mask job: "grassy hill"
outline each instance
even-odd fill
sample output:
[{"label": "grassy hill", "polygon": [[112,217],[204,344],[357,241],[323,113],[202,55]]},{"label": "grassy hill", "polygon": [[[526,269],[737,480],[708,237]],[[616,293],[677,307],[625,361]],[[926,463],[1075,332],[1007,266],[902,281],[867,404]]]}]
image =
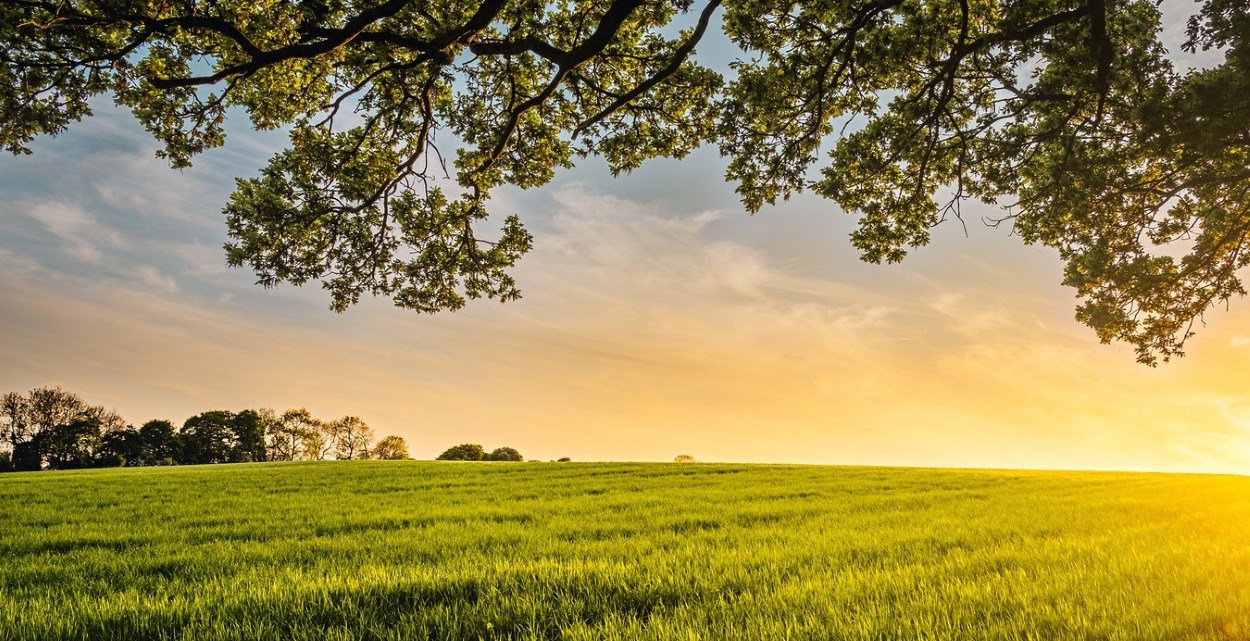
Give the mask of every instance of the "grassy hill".
[{"label": "grassy hill", "polygon": [[43,472],[0,476],[0,638],[9,641],[101,640],[500,639],[868,639],[1209,640],[1250,639],[1250,478],[1184,475],[725,465],[365,462]]}]

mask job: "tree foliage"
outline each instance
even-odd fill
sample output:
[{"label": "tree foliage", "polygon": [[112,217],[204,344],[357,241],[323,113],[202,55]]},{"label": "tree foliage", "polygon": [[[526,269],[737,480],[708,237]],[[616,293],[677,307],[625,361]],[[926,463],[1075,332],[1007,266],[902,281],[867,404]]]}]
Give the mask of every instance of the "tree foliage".
[{"label": "tree foliage", "polygon": [[180,437],[174,425],[169,420],[152,420],[143,424],[138,430],[141,443],[141,456],[138,464],[149,466],[160,465],[169,465],[179,462],[179,456],[182,451]]},{"label": "tree foliage", "polygon": [[512,461],[517,462],[524,461],[524,457],[516,449],[509,447],[500,447],[488,452],[479,444],[461,444],[449,448],[439,455],[435,460],[456,461]]},{"label": "tree foliage", "polygon": [[106,467],[143,465],[144,446],[143,437],[140,431],[132,426],[127,425],[121,428],[102,433],[100,440],[100,445],[95,455],[93,464]]},{"label": "tree foliage", "polygon": [[373,429],[359,417],[351,416],[346,416],[332,422],[335,439],[335,446],[334,451],[336,459],[345,460],[369,458],[370,446],[373,436]]},{"label": "tree foliage", "polygon": [[32,440],[44,459],[46,466],[50,469],[80,469],[92,466],[101,443],[101,426],[98,419],[83,415],[67,423],[56,425],[42,432]]},{"label": "tree foliage", "polygon": [[481,461],[486,460],[487,454],[483,447],[477,444],[466,444],[468,443],[454,446],[449,448],[439,455],[435,460],[452,461]]},{"label": "tree foliage", "polygon": [[187,419],[180,430],[180,442],[183,448],[181,461],[192,464],[206,464],[231,462],[234,445],[231,426],[234,416],[233,412],[221,410],[200,413]]},{"label": "tree foliage", "polygon": [[[930,230],[972,198],[1004,205],[1002,218],[1023,241],[1055,247],[1066,264],[1064,280],[1081,298],[1076,315],[1105,341],[1127,340],[1147,364],[1176,355],[1207,308],[1245,292],[1237,272],[1250,261],[1250,146],[1250,10],[1241,0],[1205,0],[1189,24],[1187,49],[1223,52],[1224,62],[1210,69],[1177,71],[1160,41],[1160,14],[1155,0],[730,0],[723,3],[722,30],[742,51],[728,80],[690,58],[723,0],[584,0],[548,3],[495,0],[432,3],[409,0],[323,2],[0,0],[0,145],[22,154],[36,134],[55,134],[90,113],[92,96],[110,94],[164,144],[160,154],[177,168],[223,141],[226,115],[244,111],[258,129],[288,128],[289,144],[255,177],[240,179],[226,207],[228,263],[252,267],[262,284],[321,282],[338,311],[370,293],[423,312],[457,308],[473,297],[515,298],[519,291],[508,271],[533,242],[517,217],[508,214],[484,237],[490,191],[499,185],[541,186],[579,157],[596,153],[617,173],[656,156],[680,157],[702,144],[715,144],[729,159],[728,175],[751,212],[809,187],[860,218],[851,242],[869,262],[894,262],[930,240]],[[828,136],[841,133],[824,161]]]},{"label": "tree foliage", "polygon": [[317,434],[322,430],[322,422],[312,416],[307,409],[301,408],[287,411],[268,425],[268,453],[270,460],[281,461],[301,460],[312,457],[319,440]]},{"label": "tree foliage", "polygon": [[370,452],[370,457],[375,459],[388,460],[407,460],[409,456],[406,441],[400,436],[390,435],[380,439]]},{"label": "tree foliage", "polygon": [[509,447],[501,447],[493,450],[486,456],[486,460],[495,461],[502,461],[519,462],[524,461],[524,457],[516,449]]}]

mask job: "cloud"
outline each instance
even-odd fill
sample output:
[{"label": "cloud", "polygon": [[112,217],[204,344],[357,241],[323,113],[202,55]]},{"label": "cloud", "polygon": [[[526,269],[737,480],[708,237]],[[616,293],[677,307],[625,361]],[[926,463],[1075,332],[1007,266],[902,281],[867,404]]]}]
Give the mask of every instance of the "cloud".
[{"label": "cloud", "polygon": [[146,287],[156,292],[170,294],[179,292],[179,287],[176,281],[170,276],[161,272],[153,267],[146,265],[141,265],[134,271],[139,281]]},{"label": "cloud", "polygon": [[641,319],[648,327],[666,331],[694,330],[701,335],[709,324],[724,330],[766,334],[773,329],[794,330],[803,325],[843,331],[884,326],[894,309],[873,289],[790,273],[761,249],[710,234],[709,228],[728,214],[719,210],[684,212],[665,210],[660,203],[648,204],[600,194],[581,184],[554,193],[555,208],[546,226],[539,234],[538,248],[524,260],[520,281],[540,299],[560,306],[564,312],[587,315],[612,326],[609,316],[635,328]]},{"label": "cloud", "polygon": [[63,241],[67,253],[76,259],[91,263],[100,263],[104,258],[104,248],[125,248],[128,243],[118,232],[100,223],[96,218],[81,207],[67,203],[55,201],[18,203],[14,208],[41,224],[52,234]]},{"label": "cloud", "polygon": [[153,157],[149,148],[136,153],[128,153],[116,150],[103,150],[92,156],[93,162],[109,168],[107,174],[91,174],[84,188],[91,198],[130,220],[145,219],[166,220],[166,224],[196,236],[221,235],[223,226],[219,212],[226,199],[226,186],[233,183],[210,161],[183,171],[172,170],[163,162]]},{"label": "cloud", "polygon": [[182,264],[182,271],[190,275],[206,277],[216,277],[228,272],[224,254],[221,245],[216,245],[205,243],[191,243],[172,241],[163,246],[164,251],[176,257]]},{"label": "cloud", "polygon": [[17,280],[27,280],[35,277],[45,271],[39,262],[24,254],[4,247],[0,247],[0,270],[8,279]]}]

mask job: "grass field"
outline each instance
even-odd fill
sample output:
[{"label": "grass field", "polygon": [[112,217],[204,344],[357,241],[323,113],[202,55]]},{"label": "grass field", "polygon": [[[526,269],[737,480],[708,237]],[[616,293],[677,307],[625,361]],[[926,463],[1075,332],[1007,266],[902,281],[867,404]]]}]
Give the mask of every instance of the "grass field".
[{"label": "grass field", "polygon": [[1120,639],[1250,639],[1250,477],[732,465],[362,462],[44,472],[0,476],[0,638],[6,641],[203,639],[262,640],[339,639],[876,639],[1009,639],[1049,641]]}]

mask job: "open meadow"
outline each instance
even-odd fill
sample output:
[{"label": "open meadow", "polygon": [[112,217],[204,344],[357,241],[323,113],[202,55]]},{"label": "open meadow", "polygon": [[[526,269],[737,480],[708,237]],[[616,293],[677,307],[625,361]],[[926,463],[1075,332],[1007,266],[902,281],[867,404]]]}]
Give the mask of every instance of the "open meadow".
[{"label": "open meadow", "polygon": [[696,464],[460,463],[363,461],[138,468],[0,475],[0,639],[7,641],[107,640],[494,639],[820,639],[1250,640],[1250,478],[1223,476]]}]

